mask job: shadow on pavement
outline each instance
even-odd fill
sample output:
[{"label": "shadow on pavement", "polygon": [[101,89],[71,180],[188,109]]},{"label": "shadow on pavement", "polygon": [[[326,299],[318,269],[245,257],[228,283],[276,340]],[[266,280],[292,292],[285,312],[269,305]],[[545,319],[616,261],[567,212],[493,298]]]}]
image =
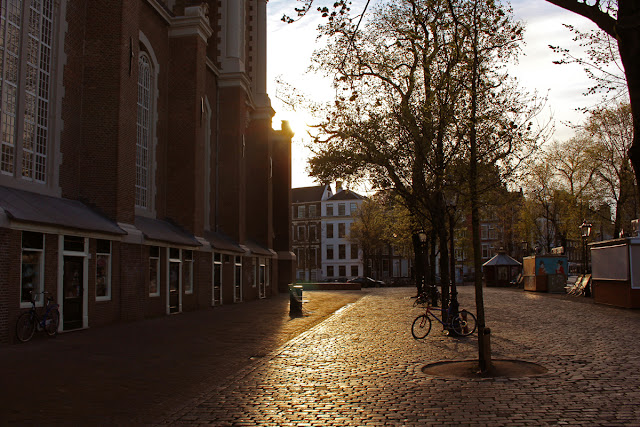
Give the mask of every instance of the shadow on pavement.
[{"label": "shadow on pavement", "polygon": [[30,343],[0,346],[0,364],[5,372],[0,377],[1,400],[0,424],[130,425],[151,423],[201,395],[255,360],[264,356],[328,317],[338,309],[365,296],[364,291],[305,291],[304,317],[289,318],[289,294],[280,294],[272,298],[136,322],[115,325],[62,334],[52,339],[38,333]]}]

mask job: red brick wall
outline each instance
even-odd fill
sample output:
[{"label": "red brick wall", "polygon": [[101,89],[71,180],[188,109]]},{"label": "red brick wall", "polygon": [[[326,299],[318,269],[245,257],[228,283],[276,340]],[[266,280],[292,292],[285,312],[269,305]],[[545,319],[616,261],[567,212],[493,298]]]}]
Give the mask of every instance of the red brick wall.
[{"label": "red brick wall", "polygon": [[15,330],[15,322],[19,313],[20,284],[21,258],[21,232],[2,228],[0,228],[0,252],[2,255],[0,261],[0,343],[14,342]]},{"label": "red brick wall", "polygon": [[221,208],[219,213],[220,229],[234,239],[241,242],[244,240],[245,209],[244,201],[245,187],[244,159],[242,157],[242,137],[244,132],[246,116],[245,109],[245,95],[240,88],[233,87],[220,89],[220,120],[221,126],[219,132],[219,204]]},{"label": "red brick wall", "polygon": [[194,293],[197,297],[197,304],[198,308],[207,308],[211,306],[212,296],[212,252],[194,252],[195,261],[194,262]]},{"label": "red brick wall", "polygon": [[[121,309],[121,320],[125,321],[140,320],[144,318],[145,310],[145,302],[148,298],[148,247],[130,244],[121,243],[119,250],[119,294],[119,302]],[[146,264],[147,268],[143,268]]]},{"label": "red brick wall", "polygon": [[247,225],[246,224],[247,237],[268,248],[271,242],[269,216],[270,196],[269,160],[270,156],[268,138],[269,120],[253,121],[247,132],[246,145],[246,174],[246,196],[244,200],[246,212],[249,213],[246,217]]},{"label": "red brick wall", "polygon": [[166,185],[168,197],[166,201],[167,215],[191,232],[202,236],[203,224],[202,214],[203,210],[204,164],[204,116],[201,112],[201,99],[204,95],[206,71],[205,58],[205,46],[203,40],[197,36],[170,38],[169,91],[169,125],[168,132],[170,143],[167,147],[167,174]]}]

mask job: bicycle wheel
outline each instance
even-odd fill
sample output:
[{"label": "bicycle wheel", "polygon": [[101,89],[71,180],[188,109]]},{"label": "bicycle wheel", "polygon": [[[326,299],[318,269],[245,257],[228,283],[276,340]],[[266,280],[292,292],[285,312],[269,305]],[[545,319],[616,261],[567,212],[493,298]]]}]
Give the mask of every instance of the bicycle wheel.
[{"label": "bicycle wheel", "polygon": [[45,330],[48,335],[52,336],[56,335],[58,330],[59,324],[59,314],[58,309],[54,308],[49,312],[45,321]]},{"label": "bicycle wheel", "polygon": [[16,335],[19,341],[26,342],[30,340],[34,334],[36,326],[36,321],[37,321],[31,312],[25,312],[19,316],[18,320],[16,324]]},{"label": "bicycle wheel", "polygon": [[472,313],[465,310],[459,312],[457,317],[453,320],[452,324],[452,328],[454,333],[460,336],[469,336],[475,332],[477,325],[476,318]]},{"label": "bicycle wheel", "polygon": [[426,337],[429,333],[431,329],[431,319],[425,314],[424,314],[417,317],[413,322],[411,330],[412,332],[412,336],[416,339],[422,339]]}]

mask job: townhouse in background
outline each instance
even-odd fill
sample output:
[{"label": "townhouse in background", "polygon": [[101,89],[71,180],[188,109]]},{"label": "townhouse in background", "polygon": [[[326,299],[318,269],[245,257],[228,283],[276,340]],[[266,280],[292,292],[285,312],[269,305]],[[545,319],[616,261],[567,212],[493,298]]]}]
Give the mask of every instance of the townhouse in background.
[{"label": "townhouse in background", "polygon": [[321,202],[334,196],[329,184],[317,186],[297,188],[292,188],[292,249],[297,259],[296,280],[314,282],[323,278],[321,255],[322,207]]},{"label": "townhouse in background", "polygon": [[335,280],[341,281],[364,275],[364,266],[361,251],[358,244],[349,240],[350,229],[355,219],[355,214],[364,200],[364,197],[348,189],[343,189],[339,181],[336,185],[336,192],[333,196],[321,201],[322,221],[321,238],[323,248],[321,252],[321,258],[323,278],[330,281]]},{"label": "townhouse in background", "polygon": [[60,305],[62,331],[163,315],[269,296],[282,290],[294,279],[294,257],[291,251],[291,130],[284,121],[281,130],[272,130],[273,109],[266,91],[266,0],[2,0],[0,31],[0,90],[2,94],[0,160],[0,342],[13,342],[16,318],[29,305],[29,292],[49,291]]}]

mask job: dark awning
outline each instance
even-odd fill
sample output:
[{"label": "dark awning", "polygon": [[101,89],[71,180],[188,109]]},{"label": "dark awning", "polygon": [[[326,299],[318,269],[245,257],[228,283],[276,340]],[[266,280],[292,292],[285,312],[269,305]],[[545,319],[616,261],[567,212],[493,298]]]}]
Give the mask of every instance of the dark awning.
[{"label": "dark awning", "polygon": [[244,253],[245,251],[241,248],[239,244],[225,234],[220,232],[216,232],[204,231],[204,237],[211,245],[215,249],[222,251],[227,251],[239,253]]},{"label": "dark awning", "polygon": [[185,246],[201,246],[201,243],[191,234],[177,226],[167,221],[138,216],[135,216],[135,226],[142,232],[146,239],[152,240]]},{"label": "dark awning", "polygon": [[15,221],[40,224],[65,228],[97,232],[118,235],[128,234],[117,225],[117,224],[78,201],[39,194],[7,187],[0,186],[0,206],[5,212],[8,218]]},{"label": "dark awning", "polygon": [[267,248],[264,247],[260,245],[253,241],[248,240],[243,245],[250,249],[251,253],[251,254],[267,256],[271,256],[275,255],[274,253]]}]

